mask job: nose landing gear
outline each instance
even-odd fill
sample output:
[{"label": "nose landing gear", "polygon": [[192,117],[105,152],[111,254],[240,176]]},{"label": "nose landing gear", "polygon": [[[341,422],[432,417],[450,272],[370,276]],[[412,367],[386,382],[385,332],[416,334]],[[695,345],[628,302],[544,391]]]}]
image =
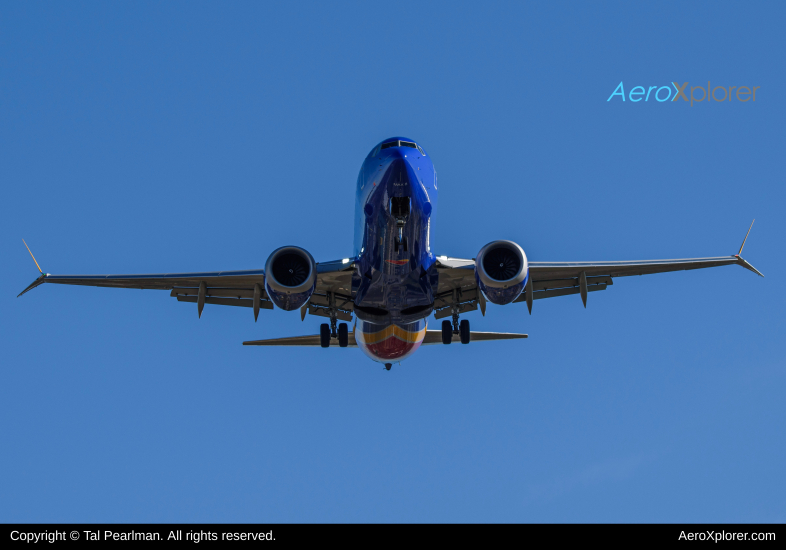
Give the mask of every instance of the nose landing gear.
[{"label": "nose landing gear", "polygon": [[391,197],[390,202],[390,209],[391,215],[395,218],[398,231],[398,237],[394,239],[394,247],[396,254],[403,248],[403,252],[408,252],[408,238],[403,236],[403,229],[407,222],[410,213],[411,205],[409,197]]},{"label": "nose landing gear", "polygon": [[404,252],[408,252],[408,237],[401,237],[401,230],[399,236],[394,241],[394,250],[398,253],[402,248]]}]

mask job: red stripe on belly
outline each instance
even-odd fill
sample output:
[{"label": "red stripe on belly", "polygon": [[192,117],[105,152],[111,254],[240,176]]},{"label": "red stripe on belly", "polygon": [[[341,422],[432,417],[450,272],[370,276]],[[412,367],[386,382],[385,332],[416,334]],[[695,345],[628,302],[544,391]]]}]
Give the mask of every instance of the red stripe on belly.
[{"label": "red stripe on belly", "polygon": [[393,336],[381,342],[373,344],[368,344],[365,346],[368,351],[375,356],[381,359],[388,360],[394,360],[402,357],[415,350],[420,346],[420,342],[415,343],[405,342]]}]

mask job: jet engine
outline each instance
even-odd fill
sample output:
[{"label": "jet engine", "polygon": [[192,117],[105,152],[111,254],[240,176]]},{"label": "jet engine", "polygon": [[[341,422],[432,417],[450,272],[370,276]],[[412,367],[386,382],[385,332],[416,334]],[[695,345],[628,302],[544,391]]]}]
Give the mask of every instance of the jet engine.
[{"label": "jet engine", "polygon": [[312,256],[304,249],[292,246],[286,246],[275,250],[268,258],[265,267],[265,288],[271,300],[277,307],[289,311],[298,309],[307,303],[316,286],[316,264]]},{"label": "jet engine", "polygon": [[526,256],[522,248],[512,241],[500,240],[485,245],[479,252],[475,261],[475,275],[478,286],[490,302],[499,305],[511,303],[521,294],[527,282],[528,276],[528,264]]}]

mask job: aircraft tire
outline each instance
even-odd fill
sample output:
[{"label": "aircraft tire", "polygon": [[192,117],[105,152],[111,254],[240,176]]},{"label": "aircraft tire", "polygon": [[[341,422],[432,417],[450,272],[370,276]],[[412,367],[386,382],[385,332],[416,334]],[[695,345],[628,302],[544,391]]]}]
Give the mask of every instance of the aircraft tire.
[{"label": "aircraft tire", "polygon": [[320,343],[321,347],[326,348],[330,347],[330,341],[331,337],[330,332],[330,327],[328,323],[324,323],[320,325]]},{"label": "aircraft tire", "polygon": [[452,331],[452,326],[450,321],[444,320],[442,323],[442,342],[446,345],[451,343],[453,334]]},{"label": "aircraft tire", "polygon": [[348,328],[346,323],[341,323],[338,327],[338,339],[340,347],[344,348],[348,346]]},{"label": "aircraft tire", "polygon": [[469,344],[471,335],[470,330],[470,325],[469,321],[465,319],[461,321],[459,326],[460,338],[462,344]]}]

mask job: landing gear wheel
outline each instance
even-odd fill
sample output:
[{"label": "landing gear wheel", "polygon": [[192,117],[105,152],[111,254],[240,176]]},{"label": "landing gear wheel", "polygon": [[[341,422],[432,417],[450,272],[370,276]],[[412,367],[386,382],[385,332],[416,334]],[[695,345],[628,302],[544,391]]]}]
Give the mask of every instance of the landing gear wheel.
[{"label": "landing gear wheel", "polygon": [[442,322],[442,343],[447,345],[451,343],[453,334],[451,322],[447,320]]},{"label": "landing gear wheel", "polygon": [[408,237],[404,237],[400,239],[395,237],[394,241],[394,250],[397,254],[403,246],[403,252],[408,252]]},{"label": "landing gear wheel", "polygon": [[468,344],[470,341],[471,332],[470,334],[470,325],[469,321],[465,319],[460,322],[459,333],[460,331],[460,340],[462,344]]},{"label": "landing gear wheel", "polygon": [[392,364],[390,363],[385,363],[385,369],[389,371],[391,370]]},{"label": "landing gear wheel", "polygon": [[320,325],[320,343],[321,347],[326,348],[330,347],[330,341],[331,337],[329,324],[325,323]]},{"label": "landing gear wheel", "polygon": [[340,323],[338,329],[338,336],[339,346],[343,348],[348,347],[348,328],[346,323]]}]

